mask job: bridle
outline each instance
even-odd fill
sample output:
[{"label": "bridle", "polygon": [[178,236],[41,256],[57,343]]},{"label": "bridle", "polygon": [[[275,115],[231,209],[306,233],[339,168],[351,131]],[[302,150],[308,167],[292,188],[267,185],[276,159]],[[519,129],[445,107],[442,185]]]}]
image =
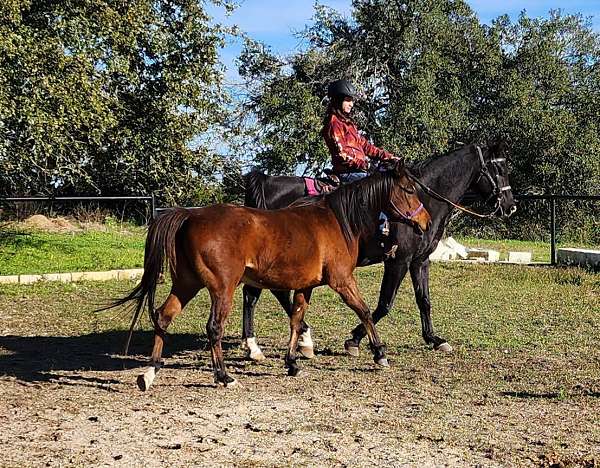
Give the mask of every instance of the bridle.
[{"label": "bridle", "polygon": [[[487,178],[492,188],[492,193],[485,201],[486,204],[492,197],[496,197],[495,209],[494,213],[501,209],[502,192],[511,190],[511,185],[500,186],[500,172],[497,166],[498,163],[502,163],[506,161],[505,157],[494,158],[485,163],[481,148],[478,144],[476,148],[480,160],[481,168],[478,179],[475,181],[475,185],[483,177]],[[491,176],[487,166],[490,162],[495,168],[495,178]]]},{"label": "bridle", "polygon": [[480,218],[492,218],[497,216],[497,213],[503,211],[501,203],[503,193],[511,189],[510,185],[501,186],[500,176],[500,172],[496,167],[494,178],[489,171],[488,164],[493,164],[495,168],[497,163],[505,162],[507,158],[495,158],[485,162],[480,145],[476,145],[477,155],[478,155],[481,167],[478,177],[474,183],[478,183],[483,176],[488,180],[492,188],[492,194],[485,200],[486,204],[492,197],[496,197],[496,202],[492,211],[486,214],[478,213],[450,200],[432,189],[419,180],[419,179],[408,171],[406,171],[409,178],[423,189],[423,191],[434,198],[447,203],[456,208],[470,215]]}]

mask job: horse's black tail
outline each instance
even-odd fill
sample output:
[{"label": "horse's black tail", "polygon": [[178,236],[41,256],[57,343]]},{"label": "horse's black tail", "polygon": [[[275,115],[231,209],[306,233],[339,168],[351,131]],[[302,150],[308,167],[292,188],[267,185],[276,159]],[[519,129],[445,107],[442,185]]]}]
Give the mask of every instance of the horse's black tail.
[{"label": "horse's black tail", "polygon": [[146,304],[149,315],[155,327],[159,328],[157,315],[154,307],[156,287],[164,267],[165,255],[171,271],[175,271],[176,261],[175,239],[177,233],[183,224],[190,216],[190,211],[183,208],[174,208],[154,219],[150,224],[145,245],[144,272],[140,282],[128,295],[98,310],[103,310],[119,306],[131,301],[136,301],[135,309],[124,350],[124,354],[127,354],[134,327],[138,320],[141,312]]},{"label": "horse's black tail", "polygon": [[263,209],[267,209],[267,206],[264,191],[264,186],[267,176],[263,173],[257,170],[252,170],[252,171],[244,175],[245,191],[244,205],[249,207]]}]

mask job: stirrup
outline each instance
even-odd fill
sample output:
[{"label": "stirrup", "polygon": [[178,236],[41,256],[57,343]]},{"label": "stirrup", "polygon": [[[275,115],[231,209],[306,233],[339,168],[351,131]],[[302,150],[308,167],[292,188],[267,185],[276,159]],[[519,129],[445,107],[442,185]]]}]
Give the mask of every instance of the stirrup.
[{"label": "stirrup", "polygon": [[383,236],[388,237],[390,233],[390,225],[388,220],[386,218],[381,225],[380,231],[382,235]]}]

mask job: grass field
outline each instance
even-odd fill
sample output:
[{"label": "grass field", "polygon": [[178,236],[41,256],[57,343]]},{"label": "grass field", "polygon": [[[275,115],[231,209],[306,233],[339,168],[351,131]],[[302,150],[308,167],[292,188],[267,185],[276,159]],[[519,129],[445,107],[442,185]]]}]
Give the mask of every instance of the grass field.
[{"label": "grass field", "polygon": [[[95,306],[124,293],[134,283],[40,283],[29,286],[0,286],[0,386],[4,389],[0,412],[3,429],[0,439],[8,465],[26,465],[32,462],[78,465],[145,462],[148,466],[220,463],[247,466],[408,464],[414,466],[598,466],[600,460],[600,352],[598,345],[600,318],[600,276],[577,269],[441,263],[433,264],[431,286],[435,329],[455,348],[451,355],[431,351],[423,344],[410,281],[402,284],[394,309],[377,327],[387,343],[391,369],[377,372],[365,347],[357,360],[343,355],[343,341],[357,319],[327,288],[316,289],[307,318],[314,331],[317,359],[301,362],[304,377],[286,378],[282,360],[288,333],[288,322],[271,297],[262,297],[256,319],[257,335],[269,360],[262,364],[248,362],[239,348],[240,292],[226,330],[225,357],[232,374],[245,386],[240,390],[214,389],[204,330],[209,304],[207,293],[202,291],[172,326],[166,349],[166,364],[150,392],[141,395],[135,386],[136,367],[143,364],[151,343],[147,318],[134,339],[132,359],[118,355],[129,320],[125,311],[91,312]],[[369,304],[376,304],[382,267],[358,269],[359,284]],[[166,294],[167,284],[160,286],[161,295]]]},{"label": "grass field", "polygon": [[104,225],[99,229],[97,225],[79,230],[64,233],[48,232],[11,225],[0,230],[0,275],[59,273],[77,271],[101,271],[115,269],[138,268],[143,266],[143,257],[146,229],[135,225],[126,224],[110,226]]}]

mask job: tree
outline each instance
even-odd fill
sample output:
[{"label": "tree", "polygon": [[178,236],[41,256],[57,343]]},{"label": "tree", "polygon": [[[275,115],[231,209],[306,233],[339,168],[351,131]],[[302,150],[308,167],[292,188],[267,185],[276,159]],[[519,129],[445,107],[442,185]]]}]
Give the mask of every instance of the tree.
[{"label": "tree", "polygon": [[[481,105],[479,84],[500,62],[500,50],[491,46],[473,12],[464,1],[419,0],[407,2],[372,1],[354,1],[353,18],[344,18],[330,8],[317,6],[314,25],[304,31],[303,36],[308,42],[307,50],[290,57],[288,62],[279,61],[263,48],[247,47],[241,57],[240,74],[254,84],[250,89],[247,106],[255,114],[260,126],[275,129],[267,135],[258,134],[263,147],[257,159],[267,169],[279,170],[283,162],[287,164],[287,172],[294,172],[297,166],[305,161],[309,149],[314,168],[319,169],[328,158],[319,135],[324,107],[320,104],[329,81],[343,77],[351,79],[365,96],[356,106],[356,117],[368,137],[391,151],[416,160],[445,150],[457,140],[471,139],[472,116]],[[307,136],[303,154],[297,150],[297,140],[289,140],[296,122],[303,122]],[[257,66],[264,63],[279,64],[271,67]]]},{"label": "tree", "polygon": [[[193,0],[137,0],[129,2],[106,0],[69,0],[62,2],[38,2],[30,0],[6,0],[0,7],[0,194],[146,194],[154,190],[168,203],[187,203],[213,179],[215,152],[207,138],[216,133],[226,114],[226,96],[221,87],[222,70],[217,53],[228,30],[212,24],[204,8],[206,2]],[[232,6],[226,1],[212,1],[227,8]]]},{"label": "tree", "polygon": [[[600,186],[600,97],[600,38],[582,17],[554,12],[547,19],[530,19],[523,13],[514,25],[506,16],[498,18],[491,26],[482,25],[464,0],[354,0],[352,18],[346,18],[329,8],[317,5],[314,24],[301,34],[307,42],[307,48],[285,60],[273,56],[266,48],[249,43],[241,57],[240,73],[251,84],[246,106],[258,123],[255,135],[259,149],[256,160],[267,170],[292,173],[304,165],[311,170],[317,171],[328,159],[319,135],[324,108],[320,103],[329,81],[343,77],[351,79],[365,96],[356,107],[356,117],[367,136],[377,144],[410,160],[418,160],[450,150],[461,142],[483,142],[500,137],[509,141],[515,193],[533,190],[550,193],[598,193]],[[536,211],[527,209],[517,221],[527,227],[527,221],[548,216],[544,208]],[[515,233],[520,228],[514,223],[508,227]]]}]

